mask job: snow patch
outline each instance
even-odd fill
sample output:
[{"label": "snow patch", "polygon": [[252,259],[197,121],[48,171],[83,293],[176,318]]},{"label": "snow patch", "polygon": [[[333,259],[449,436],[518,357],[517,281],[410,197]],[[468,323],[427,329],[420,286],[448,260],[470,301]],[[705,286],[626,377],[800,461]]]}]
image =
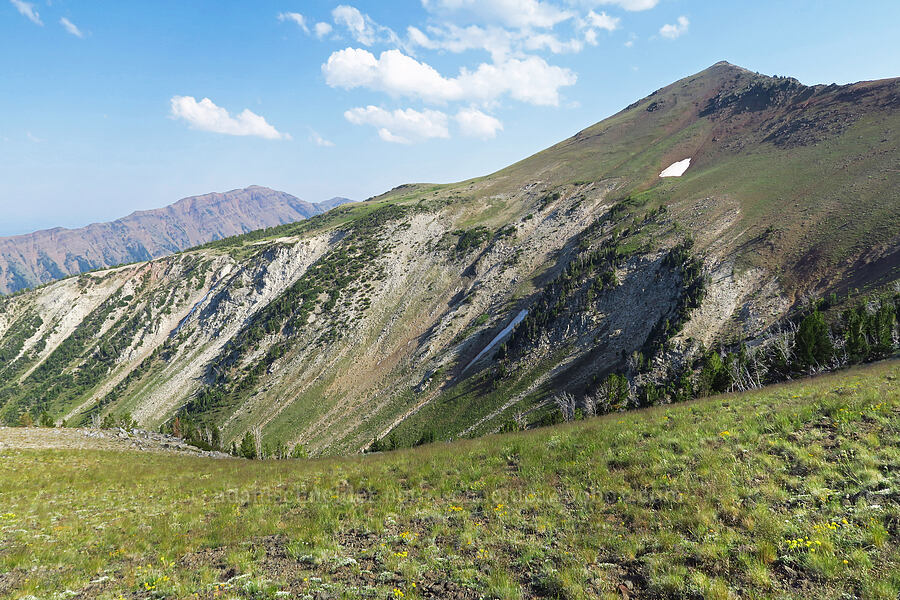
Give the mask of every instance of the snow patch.
[{"label": "snow patch", "polygon": [[505,337],[511,332],[513,328],[521,322],[528,315],[528,309],[522,309],[516,316],[500,333],[496,335],[492,341],[463,369],[462,373],[464,373],[474,364],[492,349]]},{"label": "snow patch", "polygon": [[691,158],[688,158],[674,163],[662,171],[659,176],[662,177],[681,177],[690,165]]}]

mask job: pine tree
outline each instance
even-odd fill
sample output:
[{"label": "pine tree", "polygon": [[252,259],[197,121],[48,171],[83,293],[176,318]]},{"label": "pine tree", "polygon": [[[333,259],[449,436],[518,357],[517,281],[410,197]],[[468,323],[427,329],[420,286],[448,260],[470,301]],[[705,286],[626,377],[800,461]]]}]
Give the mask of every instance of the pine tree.
[{"label": "pine tree", "polygon": [[846,342],[846,348],[850,361],[855,363],[865,361],[871,351],[867,337],[868,321],[868,317],[864,303],[855,307],[848,309],[844,312],[844,323],[846,330],[845,338]]},{"label": "pine tree", "polygon": [[830,331],[822,313],[817,310],[805,317],[799,326],[795,340],[795,349],[801,368],[805,369],[825,366],[831,358],[834,350],[830,337]]},{"label": "pine tree", "polygon": [[256,442],[255,438],[251,432],[246,432],[240,444],[239,454],[245,458],[250,459],[256,459],[258,455],[257,453]]},{"label": "pine tree", "polygon": [[728,372],[723,362],[720,354],[716,351],[712,351],[707,356],[699,375],[696,393],[701,397],[709,396],[715,393],[724,391],[727,389],[729,382]]},{"label": "pine tree", "polygon": [[221,440],[221,435],[220,431],[217,426],[212,426],[210,433],[210,444],[214,450],[220,451],[222,449]]},{"label": "pine tree", "polygon": [[882,300],[872,320],[873,338],[872,349],[876,356],[872,358],[882,358],[888,356],[893,352],[894,342],[893,338],[896,320],[895,308],[892,302]]}]

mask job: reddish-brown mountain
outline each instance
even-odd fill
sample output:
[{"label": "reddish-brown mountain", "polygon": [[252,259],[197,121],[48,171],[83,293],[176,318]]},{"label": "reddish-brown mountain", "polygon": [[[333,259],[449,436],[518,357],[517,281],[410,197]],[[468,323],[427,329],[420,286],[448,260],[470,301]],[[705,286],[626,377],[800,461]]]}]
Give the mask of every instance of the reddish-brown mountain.
[{"label": "reddish-brown mountain", "polygon": [[199,244],[251,231],[301,220],[348,201],[343,198],[335,198],[319,204],[309,203],[286,193],[259,186],[185,198],[165,208],[135,212],[128,216],[111,222],[93,224],[77,229],[54,228],[21,235],[0,238],[0,293],[9,293],[93,269],[155,258],[180,251]]}]

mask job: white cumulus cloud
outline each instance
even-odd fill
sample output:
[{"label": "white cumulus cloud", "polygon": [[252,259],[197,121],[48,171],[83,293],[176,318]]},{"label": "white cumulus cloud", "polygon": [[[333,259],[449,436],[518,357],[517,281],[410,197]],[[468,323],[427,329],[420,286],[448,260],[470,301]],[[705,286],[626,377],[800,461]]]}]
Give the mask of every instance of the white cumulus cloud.
[{"label": "white cumulus cloud", "polygon": [[396,50],[385,51],[377,58],[371,53],[362,49],[347,48],[332,54],[322,68],[326,81],[330,86],[351,89],[359,87],[385,92],[391,95],[418,98],[425,101],[442,103],[452,101],[491,102],[506,94],[517,100],[537,105],[557,106],[559,102],[559,88],[575,84],[576,74],[568,69],[550,65],[540,57],[530,56],[520,59],[516,58],[493,64],[482,63],[473,71],[463,68],[457,77],[446,78],[432,67]]},{"label": "white cumulus cloud", "polygon": [[294,23],[300,27],[304,32],[309,33],[309,29],[305,18],[302,14],[295,12],[283,12],[278,15],[278,20],[283,22],[286,21],[290,21]]},{"label": "white cumulus cloud", "polygon": [[670,39],[675,39],[687,32],[689,25],[689,19],[685,16],[680,16],[675,24],[665,24],[660,28],[659,33],[664,37]]},{"label": "white cumulus cloud", "polygon": [[583,35],[586,42],[593,46],[598,45],[598,30],[605,30],[609,32],[615,31],[619,26],[621,19],[617,17],[613,17],[604,12],[597,13],[591,9],[585,17],[578,19],[578,25],[579,29],[583,30]]},{"label": "white cumulus cloud", "polygon": [[63,17],[59,21],[61,25],[65,28],[67,32],[79,38],[83,38],[84,36],[83,32],[73,23],[67,18]]},{"label": "white cumulus cloud", "polygon": [[456,114],[455,119],[463,135],[483,139],[488,139],[493,138],[503,129],[503,125],[498,119],[475,108],[462,109]]},{"label": "white cumulus cloud", "polygon": [[22,1],[24,0],[10,0],[11,4],[17,9],[19,13],[38,25],[43,25],[38,12],[35,8],[33,3]]},{"label": "white cumulus cloud", "polygon": [[371,105],[364,108],[360,107],[349,109],[344,114],[345,118],[351,123],[358,125],[369,125],[377,128],[379,137],[386,142],[409,144],[435,138],[450,138],[447,115],[441,111],[429,110],[418,111],[413,109],[399,109],[390,111]]},{"label": "white cumulus cloud", "polygon": [[216,105],[207,97],[198,102],[194,97],[186,96],[173,96],[170,101],[172,117],[185,120],[195,129],[236,136],[254,136],[269,139],[291,139],[289,134],[279,132],[262,117],[246,109],[236,116],[231,116],[227,110]]},{"label": "white cumulus cloud", "polygon": [[319,22],[315,24],[314,29],[316,37],[323,38],[330,33],[333,29],[329,23],[325,22]]},{"label": "white cumulus cloud", "polygon": [[585,27],[597,29],[603,29],[611,32],[617,29],[621,21],[621,19],[617,17],[612,17],[606,14],[605,12],[597,13],[592,10],[587,14],[582,23]]}]

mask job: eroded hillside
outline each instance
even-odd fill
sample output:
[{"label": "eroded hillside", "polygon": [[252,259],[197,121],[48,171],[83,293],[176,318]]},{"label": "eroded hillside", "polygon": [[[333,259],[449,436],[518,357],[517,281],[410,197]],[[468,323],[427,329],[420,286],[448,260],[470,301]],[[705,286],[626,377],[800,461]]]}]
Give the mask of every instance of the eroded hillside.
[{"label": "eroded hillside", "polygon": [[[15,422],[24,411],[76,424],[109,414],[131,417],[153,429],[176,417],[219,430],[227,443],[254,431],[267,443],[302,444],[314,453],[355,452],[390,433],[411,442],[424,435],[445,438],[494,432],[511,420],[539,421],[556,392],[591,393],[608,373],[632,369],[631,387],[664,375],[705,345],[759,334],[780,321],[803,295],[882,287],[898,278],[898,125],[898,80],[843,86],[805,87],[793,80],[768,78],[722,63],[662,90],[548,150],[490,176],[446,186],[409,185],[262,236],[240,236],[151,262],[79,276],[0,302],[0,402],[4,421]],[[691,164],[682,177],[659,179],[661,170],[689,156]]]}]

